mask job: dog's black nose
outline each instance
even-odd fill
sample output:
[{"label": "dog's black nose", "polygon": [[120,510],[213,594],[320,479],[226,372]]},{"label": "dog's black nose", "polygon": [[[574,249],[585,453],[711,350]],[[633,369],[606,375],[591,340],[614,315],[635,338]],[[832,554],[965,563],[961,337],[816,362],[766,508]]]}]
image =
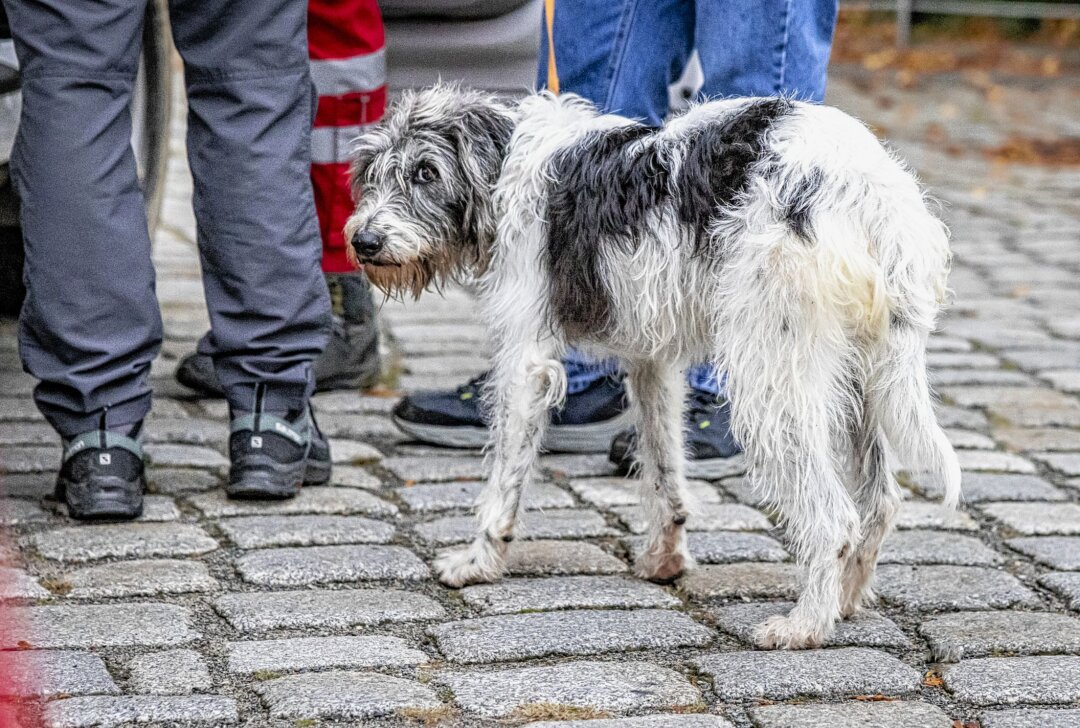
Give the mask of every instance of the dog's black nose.
[{"label": "dog's black nose", "polygon": [[382,248],[385,241],[384,236],[369,230],[365,230],[356,232],[352,239],[352,244],[361,257],[371,257],[378,253]]}]

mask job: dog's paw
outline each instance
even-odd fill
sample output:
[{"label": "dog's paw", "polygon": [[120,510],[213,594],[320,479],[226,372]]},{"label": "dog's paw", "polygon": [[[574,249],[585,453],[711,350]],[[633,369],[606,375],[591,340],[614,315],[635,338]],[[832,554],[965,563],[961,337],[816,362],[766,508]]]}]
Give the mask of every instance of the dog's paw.
[{"label": "dog's paw", "polygon": [[438,558],[434,564],[440,582],[449,587],[457,588],[472,584],[494,582],[502,576],[502,563],[497,555],[487,553],[475,546],[450,552]]},{"label": "dog's paw", "polygon": [[673,581],[685,571],[693,567],[695,563],[688,553],[679,550],[662,553],[647,551],[639,556],[634,565],[634,574],[640,578],[659,583],[667,583]]},{"label": "dog's paw", "polygon": [[841,606],[841,617],[845,619],[855,616],[865,608],[872,606],[877,603],[877,597],[871,588],[865,587],[857,594],[845,595],[845,599]]},{"label": "dog's paw", "polygon": [[786,649],[791,650],[815,648],[821,646],[826,636],[819,628],[806,624],[798,619],[789,615],[774,615],[756,627],[753,635],[754,643],[759,647],[765,649]]}]

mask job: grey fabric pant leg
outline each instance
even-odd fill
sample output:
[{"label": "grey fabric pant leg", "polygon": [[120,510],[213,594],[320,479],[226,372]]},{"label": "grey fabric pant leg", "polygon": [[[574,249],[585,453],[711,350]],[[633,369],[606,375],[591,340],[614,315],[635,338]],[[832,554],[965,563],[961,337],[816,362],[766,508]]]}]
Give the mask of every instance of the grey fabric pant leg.
[{"label": "grey fabric pant leg", "polygon": [[[147,230],[130,141],[129,103],[137,66],[145,0],[5,0],[23,74],[23,113],[12,161],[13,176],[21,198],[28,294],[20,322],[20,345],[25,368],[41,380],[34,395],[40,409],[63,436],[95,429],[106,407],[110,427],[118,428],[141,420],[150,408],[149,367],[160,346],[161,330]],[[234,408],[248,409],[256,381],[267,381],[266,409],[278,412],[301,408],[311,390],[311,362],[325,343],[330,310],[319,266],[320,245],[308,170],[308,146],[312,104],[306,57],[306,3],[301,0],[183,0],[172,4],[174,35],[185,60],[190,106],[188,152],[196,183],[195,205],[207,298],[214,333],[206,342]]]}]

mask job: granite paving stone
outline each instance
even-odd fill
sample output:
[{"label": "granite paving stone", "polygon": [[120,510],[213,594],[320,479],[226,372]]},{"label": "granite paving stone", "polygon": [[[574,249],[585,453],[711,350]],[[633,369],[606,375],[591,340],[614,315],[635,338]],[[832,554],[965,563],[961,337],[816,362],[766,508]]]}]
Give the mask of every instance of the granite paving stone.
[{"label": "granite paving stone", "polygon": [[999,521],[1011,529],[1023,535],[1080,535],[1080,505],[1073,503],[989,503],[980,506],[980,510]]},{"label": "granite paving stone", "polygon": [[[964,472],[962,482],[962,500],[965,504],[995,501],[1056,501],[1067,500],[1066,494],[1041,477],[1030,475],[995,473]],[[940,497],[943,493],[939,483],[928,478],[917,482],[920,492],[929,497]]]},{"label": "granite paving stone", "polygon": [[[576,478],[610,476],[614,473],[614,466],[610,463],[606,454],[558,454],[541,456],[540,466],[549,472],[552,476],[568,480]],[[688,477],[696,477],[688,472]]]},{"label": "granite paving stone", "polygon": [[176,495],[194,492],[203,492],[219,487],[222,482],[221,476],[216,473],[204,470],[172,468],[159,468],[149,467],[147,471],[148,489],[152,492],[170,495]]},{"label": "granite paving stone", "polygon": [[0,600],[17,599],[36,599],[47,598],[51,595],[48,590],[38,584],[37,580],[22,569],[0,566]]},{"label": "granite paving stone", "polygon": [[[605,508],[640,504],[641,482],[636,479],[621,477],[596,477],[592,478],[576,478],[569,481],[570,488],[583,500],[597,507]],[[702,480],[690,480],[687,484],[692,497],[699,503],[720,503],[720,495],[716,488]]]},{"label": "granite paving stone", "polygon": [[380,465],[407,483],[458,481],[464,479],[483,479],[488,474],[482,457],[465,457],[439,458],[406,456],[404,457],[390,457],[383,460]]},{"label": "granite paving stone", "polygon": [[384,455],[376,448],[366,443],[346,439],[330,438],[328,440],[330,446],[332,459],[335,465],[341,464],[357,466],[381,462]]},{"label": "granite paving stone", "polygon": [[1008,447],[1020,451],[1080,451],[1080,431],[1066,428],[1030,428],[1002,427],[993,431],[994,438]]},{"label": "granite paving stone", "polygon": [[941,503],[909,500],[902,503],[896,518],[895,525],[897,529],[940,529],[964,531],[975,531],[979,528],[977,522],[969,515],[960,510],[954,510],[944,507]]},{"label": "granite paving stone", "polygon": [[1037,606],[1040,602],[1036,594],[1022,584],[1013,576],[1003,571],[983,567],[936,565],[882,565],[877,569],[876,592],[887,601],[915,611],[998,609],[1019,606]]},{"label": "granite paving stone", "polygon": [[943,673],[946,688],[960,701],[981,705],[1040,704],[1045,705],[1074,703],[1080,700],[1080,656],[1030,656],[1026,657],[993,657],[965,660],[946,669]]},{"label": "granite paving stone", "polygon": [[312,514],[337,515],[362,514],[372,516],[394,516],[398,510],[396,506],[364,490],[358,489],[322,486],[302,488],[296,497],[282,501],[237,500],[227,498],[222,490],[189,497],[189,501],[207,517],[214,518],[259,515],[289,515]]},{"label": "granite paving stone", "polygon": [[949,428],[945,430],[947,438],[954,448],[961,449],[969,449],[992,450],[996,447],[994,440],[987,436],[975,431],[955,428]]},{"label": "granite paving stone", "polygon": [[1067,476],[1080,476],[1080,452],[1073,452],[1051,453],[1045,452],[1043,453],[1033,453],[1032,457],[1055,471]]},{"label": "granite paving stone", "polygon": [[466,663],[517,660],[554,655],[587,655],[616,651],[701,646],[711,642],[712,632],[681,613],[666,610],[644,609],[631,611],[615,610],[595,610],[548,612],[494,616],[451,622],[429,628],[442,652],[451,662]]},{"label": "granite paving stone", "polygon": [[132,692],[159,695],[182,695],[210,690],[212,683],[204,658],[197,651],[185,649],[167,651],[147,653],[133,658],[128,664],[129,677],[128,682]]},{"label": "granite paving stone", "polygon": [[233,673],[253,673],[261,671],[305,671],[324,668],[380,668],[418,665],[430,661],[426,654],[412,647],[402,638],[387,636],[332,636],[282,639],[259,641],[233,642],[228,645],[228,670]]},{"label": "granite paving stone", "polygon": [[[838,622],[834,633],[825,642],[825,647],[848,646],[890,648],[910,648],[911,642],[901,629],[891,620],[877,612],[862,611],[852,617]],[[709,608],[708,613],[714,618],[717,628],[738,638],[748,644],[752,644],[754,629],[770,616],[789,613],[794,605],[791,601],[734,604]]]},{"label": "granite paving stone", "polygon": [[421,580],[429,578],[430,570],[414,553],[401,546],[379,545],[341,545],[337,546],[315,546],[303,548],[282,548],[261,550],[245,553],[236,560],[236,568],[244,580],[256,584],[282,587],[384,579]]},{"label": "granite paving stone", "polygon": [[442,704],[432,689],[414,681],[371,672],[335,671],[287,676],[258,683],[253,687],[261,697],[273,718],[298,720],[317,719],[359,720],[391,716],[403,710],[429,710],[441,708]]},{"label": "granite paving stone", "polygon": [[868,648],[851,647],[845,648],[798,651],[763,651],[714,653],[691,659],[694,665],[712,678],[717,696],[724,701],[758,698],[785,700],[801,696],[820,697],[837,697],[867,694],[902,695],[917,691],[921,684],[921,674],[888,654]]},{"label": "granite paving stone", "polygon": [[143,503],[143,513],[135,520],[139,522],[173,522],[179,520],[181,515],[174,499],[164,495],[149,494],[144,496]]},{"label": "granite paving stone", "polygon": [[28,500],[4,498],[0,500],[0,526],[12,526],[27,523],[46,521],[49,515],[36,503]]},{"label": "granite paving stone", "polygon": [[955,724],[939,707],[928,703],[912,701],[878,701],[817,705],[771,705],[753,708],[749,712],[755,728],[954,728]]},{"label": "granite paving stone", "polygon": [[700,566],[687,572],[678,582],[682,592],[694,599],[746,599],[761,598],[788,599],[797,598],[799,591],[799,569],[792,563],[768,563],[744,562],[731,564]]},{"label": "granite paving stone", "polygon": [[[689,514],[686,525],[687,531],[713,531],[722,530],[745,531],[765,531],[772,528],[772,523],[760,511],[742,504],[718,503],[704,503],[696,506]],[[633,534],[643,534],[649,529],[642,506],[625,506],[612,509]]]},{"label": "granite paving stone", "polygon": [[906,531],[895,531],[888,536],[881,549],[879,557],[879,564],[940,564],[970,566],[992,566],[1001,563],[1002,557],[975,537],[952,533],[927,530],[910,530]]},{"label": "granite paving stone", "polygon": [[1068,573],[1057,572],[1044,575],[1038,579],[1040,583],[1060,595],[1066,602],[1069,608],[1075,611],[1080,611],[1080,573]]},{"label": "granite paving stone", "polygon": [[1080,537],[1054,536],[1043,536],[1039,537],[1023,537],[1006,540],[1006,544],[1011,548],[1032,558],[1040,563],[1055,569],[1070,571],[1080,571]]},{"label": "granite paving stone", "polygon": [[578,574],[614,574],[629,570],[626,564],[594,544],[580,541],[538,539],[526,541],[513,541],[508,548],[506,568],[508,574],[515,576],[556,576]]},{"label": "granite paving stone", "polygon": [[1022,655],[1053,654],[1080,654],[1080,620],[1063,614],[1032,612],[967,612],[928,617],[918,628],[930,645],[935,661],[949,661],[1007,653]]},{"label": "granite paving stone", "polygon": [[369,490],[380,490],[383,486],[382,481],[368,470],[359,466],[335,465],[332,470],[331,479],[331,486],[357,488]]},{"label": "granite paving stone", "polygon": [[980,715],[980,728],[1080,728],[1080,709],[1044,709],[1020,708],[987,711]]},{"label": "granite paving stone", "polygon": [[108,728],[135,723],[181,723],[185,725],[214,725],[235,724],[238,720],[237,702],[232,698],[210,695],[188,696],[97,696],[77,697],[54,701],[48,704],[45,710],[44,720],[46,728]]},{"label": "granite paving stone", "polygon": [[62,581],[71,590],[65,595],[72,598],[92,598],[142,596],[161,594],[177,594],[215,591],[219,584],[210,574],[206,565],[197,561],[175,560],[136,560],[95,565],[75,570],[65,575]]},{"label": "granite paving stone", "polygon": [[607,662],[579,661],[554,665],[501,670],[443,671],[436,674],[435,681],[450,688],[456,702],[469,712],[490,717],[499,717],[512,715],[531,705],[543,704],[574,707],[619,714],[637,710],[668,709],[699,704],[702,694],[681,674],[670,669],[645,662]]},{"label": "granite paving stone", "polygon": [[670,607],[679,605],[680,601],[655,584],[620,576],[563,576],[537,579],[505,579],[497,583],[471,586],[460,591],[464,602],[484,615],[504,614],[528,611],[555,610],[573,608],[615,608]]},{"label": "granite paving stone", "polygon": [[732,724],[725,718],[715,715],[689,714],[656,714],[643,716],[607,719],[591,720],[543,721],[528,724],[530,728],[722,728],[733,728]]},{"label": "granite paving stone", "polygon": [[52,697],[66,695],[105,694],[117,694],[119,690],[100,657],[85,652],[38,650],[24,650],[11,652],[0,652],[0,675],[5,676],[0,682],[0,698]]},{"label": "granite paving stone", "polygon": [[973,450],[957,450],[956,454],[961,466],[964,471],[986,471],[1016,473],[1036,473],[1035,465],[1028,459],[1015,454],[995,451]]},{"label": "granite paving stone", "polygon": [[58,446],[4,446],[4,458],[0,460],[0,473],[37,473],[55,471],[59,468],[60,450]]},{"label": "granite paving stone", "polygon": [[[412,512],[425,513],[456,509],[472,509],[485,485],[483,481],[467,481],[447,483],[427,483],[397,488],[394,492],[408,507]],[[524,492],[522,501],[523,507],[530,510],[571,508],[576,505],[573,496],[551,483],[541,481],[530,485]]]},{"label": "granite paving stone", "polygon": [[0,649],[11,649],[27,645],[40,649],[55,648],[142,646],[168,646],[184,644],[199,638],[199,633],[192,628],[192,615],[189,609],[174,604],[132,603],[101,605],[17,607],[8,609],[6,624],[0,625]]},{"label": "granite paving stone", "polygon": [[228,538],[240,548],[248,549],[281,546],[332,545],[370,543],[387,543],[394,537],[395,525],[361,516],[307,515],[286,516],[251,516],[222,519],[218,525]]},{"label": "granite paving stone", "polygon": [[[691,555],[699,564],[722,564],[745,561],[768,562],[789,560],[789,554],[777,540],[763,534],[731,531],[712,531],[687,533],[687,545]],[[629,548],[631,556],[636,559],[647,547],[647,536],[637,536],[625,540]]]},{"label": "granite paving stone", "polygon": [[33,547],[43,556],[53,560],[76,563],[106,558],[139,559],[201,555],[217,549],[219,544],[197,525],[176,523],[128,523],[124,524],[86,525],[56,529],[36,534],[29,539]]},{"label": "granite paving stone", "polygon": [[219,596],[213,603],[214,609],[240,632],[254,633],[280,629],[308,628],[313,629],[343,629],[359,626],[368,626],[391,622],[406,622],[442,619],[446,614],[444,608],[426,595],[394,589],[346,589],[342,590],[312,590],[275,592],[236,593]]},{"label": "granite paving stone", "polygon": [[[516,526],[517,538],[532,539],[584,538],[614,535],[618,532],[608,526],[603,517],[594,511],[577,509],[543,511],[525,511],[519,517]],[[419,539],[434,545],[441,546],[469,542],[476,533],[477,525],[475,517],[470,515],[444,517],[418,524],[414,529]]]},{"label": "granite paving stone", "polygon": [[198,446],[154,443],[148,443],[144,448],[147,461],[151,466],[175,467],[179,466],[186,467],[218,468],[229,466],[229,460],[218,451],[208,447]]}]

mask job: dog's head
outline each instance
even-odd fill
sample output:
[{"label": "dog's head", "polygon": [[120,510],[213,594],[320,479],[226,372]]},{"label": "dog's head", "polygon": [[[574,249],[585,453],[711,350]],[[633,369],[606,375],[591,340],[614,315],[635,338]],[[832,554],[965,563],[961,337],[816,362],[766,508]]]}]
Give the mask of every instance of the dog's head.
[{"label": "dog's head", "polygon": [[486,94],[450,85],[440,85],[420,91],[404,93],[391,107],[383,121],[359,137],[353,148],[352,185],[357,207],[345,226],[345,235],[356,263],[363,264],[371,282],[390,296],[410,292],[416,297],[429,285],[484,272],[497,225],[491,199],[514,126],[514,115],[509,106]]}]

